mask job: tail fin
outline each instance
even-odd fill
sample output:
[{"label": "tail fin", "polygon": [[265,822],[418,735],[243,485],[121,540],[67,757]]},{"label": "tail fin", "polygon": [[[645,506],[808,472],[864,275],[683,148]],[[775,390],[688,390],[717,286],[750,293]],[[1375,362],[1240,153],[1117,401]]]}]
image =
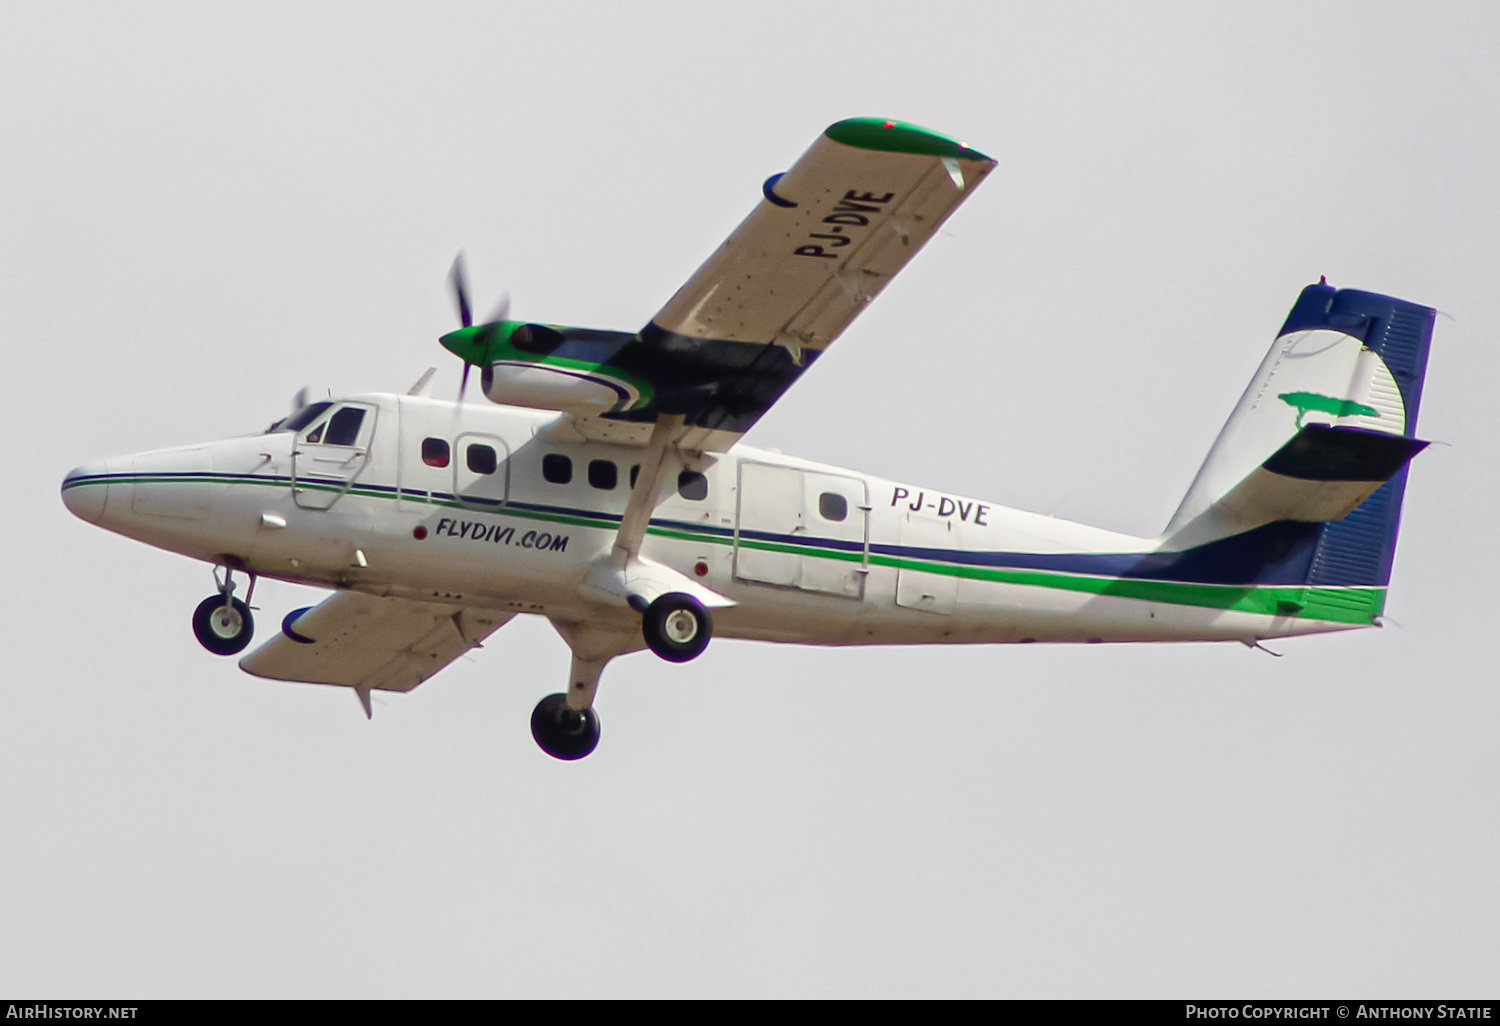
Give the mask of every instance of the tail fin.
[{"label": "tail fin", "polygon": [[1308,588],[1382,588],[1388,584],[1409,460],[1427,444],[1414,436],[1435,310],[1384,296],[1318,284],[1304,288],[1261,367],[1220,434],[1162,539],[1162,550],[1181,551],[1209,544],[1216,550],[1237,547],[1236,536],[1314,532],[1299,546],[1307,561],[1295,574]]}]

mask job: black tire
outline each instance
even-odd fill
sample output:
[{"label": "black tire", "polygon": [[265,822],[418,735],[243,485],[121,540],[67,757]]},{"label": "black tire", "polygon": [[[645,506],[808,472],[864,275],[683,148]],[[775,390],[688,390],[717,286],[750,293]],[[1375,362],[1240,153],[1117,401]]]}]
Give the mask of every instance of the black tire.
[{"label": "black tire", "polygon": [[706,648],[712,637],[712,621],[709,612],[692,596],[682,593],[669,593],[659,597],[648,606],[643,616],[642,627],[643,636],[648,647],[661,658],[676,663],[686,662],[700,655]]},{"label": "black tire", "polygon": [[254,624],[251,612],[247,605],[239,599],[231,599],[231,610],[226,614],[223,596],[215,595],[201,602],[193,614],[192,623],[194,634],[205,649],[214,654],[224,656],[237,654],[246,648],[253,636]]},{"label": "black tire", "polygon": [[570,761],[581,759],[593,752],[598,744],[600,736],[600,723],[597,713],[591,708],[578,712],[567,707],[567,695],[559,693],[546,696],[538,703],[531,717],[531,731],[536,742],[545,753],[559,760]]}]

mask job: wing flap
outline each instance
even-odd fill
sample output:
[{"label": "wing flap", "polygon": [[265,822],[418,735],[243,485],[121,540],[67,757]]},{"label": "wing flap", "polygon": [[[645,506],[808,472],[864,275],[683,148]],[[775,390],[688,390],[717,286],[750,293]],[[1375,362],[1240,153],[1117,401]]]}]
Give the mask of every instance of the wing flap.
[{"label": "wing flap", "polygon": [[330,684],[369,690],[409,691],[481,642],[511,618],[507,613],[340,591],[285,625],[303,641],[292,637],[284,630],[239,661],[241,668],[252,675],[277,680]]}]

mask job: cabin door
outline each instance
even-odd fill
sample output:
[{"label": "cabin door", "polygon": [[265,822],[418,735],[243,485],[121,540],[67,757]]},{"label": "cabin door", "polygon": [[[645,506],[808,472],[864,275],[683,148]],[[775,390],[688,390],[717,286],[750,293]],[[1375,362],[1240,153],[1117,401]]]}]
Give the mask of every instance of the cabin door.
[{"label": "cabin door", "polygon": [[861,599],[868,567],[867,525],[869,511],[863,479],[743,461],[739,464],[735,572],[738,580]]},{"label": "cabin door", "polygon": [[505,505],[508,496],[509,452],[504,442],[496,436],[467,432],[456,437],[454,448],[454,496],[464,505],[480,510],[494,511]]}]

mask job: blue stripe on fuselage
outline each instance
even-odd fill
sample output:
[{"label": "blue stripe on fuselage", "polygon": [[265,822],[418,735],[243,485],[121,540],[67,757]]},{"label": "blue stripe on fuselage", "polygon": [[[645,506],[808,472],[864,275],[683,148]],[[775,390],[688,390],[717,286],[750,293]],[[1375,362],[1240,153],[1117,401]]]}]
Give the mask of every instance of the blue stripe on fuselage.
[{"label": "blue stripe on fuselage", "polygon": [[[1235,586],[1307,584],[1321,524],[1282,521],[1182,552],[1065,553],[1036,553],[935,548],[875,543],[868,548],[873,555],[918,561],[1000,569],[1025,569],[1104,577]],[[708,536],[727,541],[737,538],[810,550],[864,551],[860,541],[728,528],[654,517],[652,527]],[[483,504],[501,506],[495,511],[598,520],[602,530],[618,524],[622,515],[577,507],[483,499]],[[94,476],[80,481],[131,480],[138,478],[201,478],[289,485],[289,479],[255,475],[176,472],[159,474],[115,474]],[[397,496],[395,487],[357,482],[358,490]],[[1318,580],[1320,585],[1370,585],[1384,582],[1361,580]],[[433,491],[435,498],[471,504],[476,500]]]}]

